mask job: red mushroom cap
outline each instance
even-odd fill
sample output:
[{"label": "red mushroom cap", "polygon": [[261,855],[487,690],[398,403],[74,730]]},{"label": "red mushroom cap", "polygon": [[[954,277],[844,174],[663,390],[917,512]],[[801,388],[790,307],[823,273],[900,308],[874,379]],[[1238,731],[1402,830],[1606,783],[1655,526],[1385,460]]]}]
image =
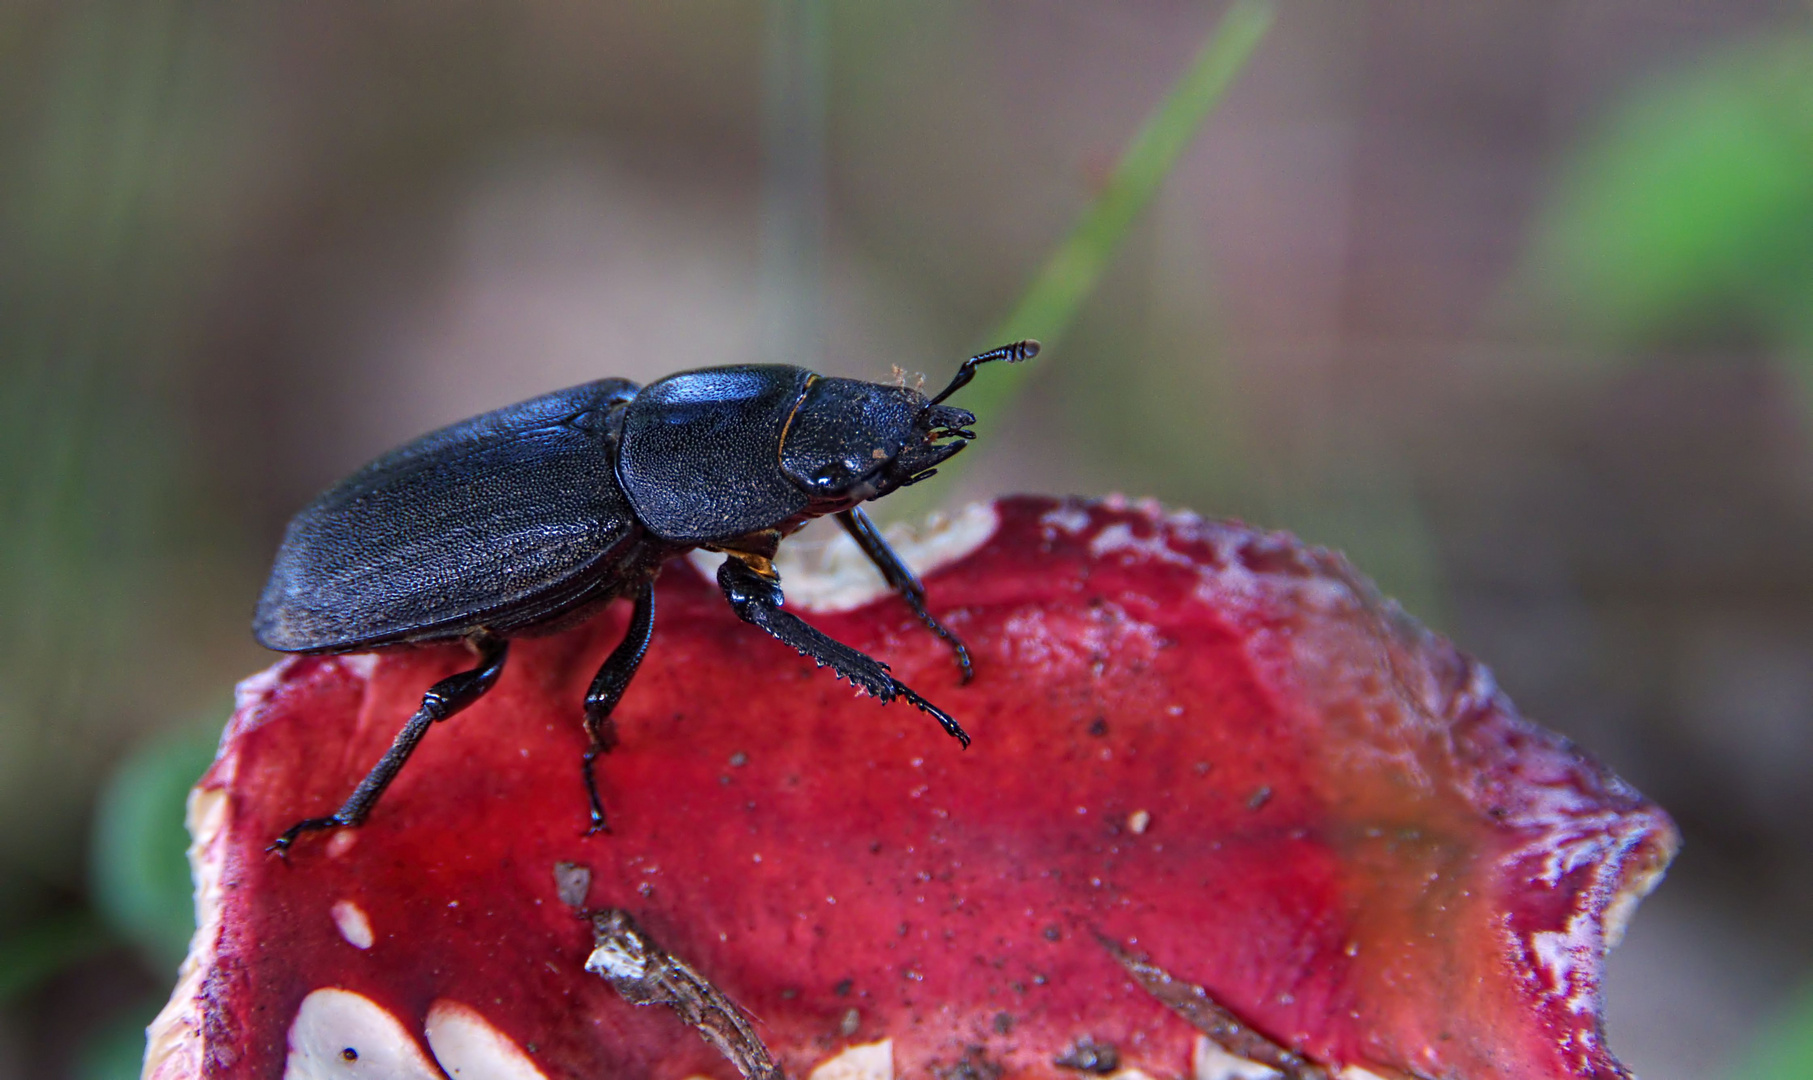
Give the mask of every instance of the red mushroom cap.
[{"label": "red mushroom cap", "polygon": [[974,651],[978,677],[959,687],[949,651],[878,585],[851,611],[816,579],[782,567],[790,602],[827,633],[877,657],[964,723],[976,741],[967,753],[904,703],[884,709],[739,621],[700,574],[678,562],[661,579],[654,646],[615,717],[622,744],[599,765],[613,833],[587,837],[579,706],[591,676],[624,631],[622,605],[578,629],[518,643],[495,691],[430,734],[365,826],[302,840],[286,861],[264,850],[295,819],[331,811],[375,761],[429,684],[468,663],[457,647],[284,661],[246,683],[217,762],[191,798],[201,928],[175,997],[153,1028],[146,1076],[734,1077],[737,1069],[675,1009],[638,1006],[586,964],[600,938],[574,906],[627,912],[649,941],[738,1007],[775,1062],[795,1077],[1041,1077],[1135,1069],[1152,1076],[1226,1076],[1239,1056],[1300,1076],[1625,1077],[1603,1040],[1599,997],[1603,955],[1678,843],[1667,815],[1567,742],[1519,717],[1486,670],[1385,603],[1338,557],[1274,533],[1126,504],[1018,498],[967,511],[930,542],[948,561],[928,577],[931,607]]}]

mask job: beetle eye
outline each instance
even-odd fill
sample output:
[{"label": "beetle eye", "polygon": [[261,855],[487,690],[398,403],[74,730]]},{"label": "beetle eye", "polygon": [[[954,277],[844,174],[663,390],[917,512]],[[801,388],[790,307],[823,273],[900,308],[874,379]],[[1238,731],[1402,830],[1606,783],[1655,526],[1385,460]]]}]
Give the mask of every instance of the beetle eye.
[{"label": "beetle eye", "polygon": [[822,492],[833,492],[848,484],[852,476],[852,472],[844,462],[831,462],[816,472],[811,480],[812,486]]}]

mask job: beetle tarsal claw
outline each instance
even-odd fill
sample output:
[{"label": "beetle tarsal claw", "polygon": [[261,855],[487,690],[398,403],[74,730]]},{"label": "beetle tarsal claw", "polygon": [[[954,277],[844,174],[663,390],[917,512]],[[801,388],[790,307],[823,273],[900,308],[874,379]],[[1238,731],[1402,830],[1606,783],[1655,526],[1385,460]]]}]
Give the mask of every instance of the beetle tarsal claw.
[{"label": "beetle tarsal claw", "polygon": [[745,1080],[784,1080],[784,1074],[740,1007],[695,969],[666,951],[637,926],[626,910],[610,909],[592,914],[594,948],[585,965],[587,970],[603,977],[625,1000],[636,1005],[666,1005],[737,1068]]}]

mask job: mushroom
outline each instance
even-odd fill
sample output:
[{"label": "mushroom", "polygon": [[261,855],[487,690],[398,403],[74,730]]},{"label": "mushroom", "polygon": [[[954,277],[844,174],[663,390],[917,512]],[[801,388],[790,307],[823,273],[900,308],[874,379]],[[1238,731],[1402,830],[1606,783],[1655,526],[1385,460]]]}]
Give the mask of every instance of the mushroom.
[{"label": "mushroom", "polygon": [[880,658],[963,720],[976,742],[965,752],[907,707],[882,710],[737,620],[703,576],[675,563],[659,583],[662,620],[642,672],[615,714],[622,742],[599,768],[613,832],[588,837],[577,701],[623,630],[624,611],[515,647],[512,667],[488,698],[430,734],[367,823],[302,843],[284,860],[264,850],[294,819],[329,809],[383,750],[423,687],[464,660],[453,647],[286,660],[244,683],[217,761],[190,798],[200,927],[173,998],[153,1026],[144,1075],[157,1080],[198,1077],[732,1077],[771,1065],[816,1080],[1027,1077],[1625,1077],[1601,1030],[1602,957],[1673,854],[1679,836],[1662,811],[1566,741],[1520,717],[1483,667],[1406,617],[1335,555],[1276,534],[1138,503],[1014,498],[964,511],[902,547],[927,577],[932,608],[974,651],[977,678],[961,687],[947,649],[833,545],[815,568],[783,565],[790,601],[828,633]]}]

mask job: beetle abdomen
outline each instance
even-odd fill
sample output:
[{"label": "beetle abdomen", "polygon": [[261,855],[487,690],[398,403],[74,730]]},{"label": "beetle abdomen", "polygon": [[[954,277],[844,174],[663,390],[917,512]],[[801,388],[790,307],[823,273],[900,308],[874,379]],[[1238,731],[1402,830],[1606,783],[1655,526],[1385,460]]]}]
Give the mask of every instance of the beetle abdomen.
[{"label": "beetle abdomen", "polygon": [[444,428],[383,456],[324,494],[292,520],[256,613],[253,632],[262,644],[281,651],[333,651],[401,641],[458,636],[481,625],[506,630],[555,613],[615,567],[619,553],[640,531],[614,476],[614,416],[636,391],[634,384],[613,378],[559,391]]}]

